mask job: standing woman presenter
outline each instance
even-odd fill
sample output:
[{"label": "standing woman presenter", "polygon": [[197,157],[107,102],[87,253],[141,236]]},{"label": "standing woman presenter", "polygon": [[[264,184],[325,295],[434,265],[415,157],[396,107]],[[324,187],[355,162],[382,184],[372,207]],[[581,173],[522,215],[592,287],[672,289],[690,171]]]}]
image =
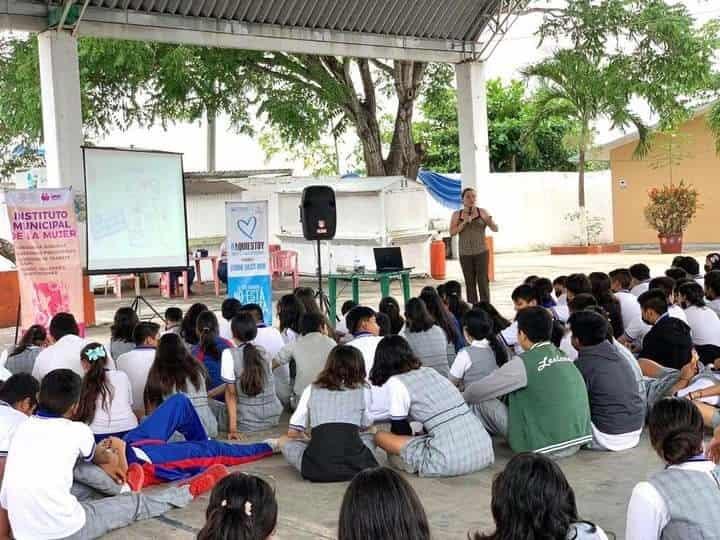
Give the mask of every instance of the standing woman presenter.
[{"label": "standing woman presenter", "polygon": [[493,232],[498,232],[498,227],[485,209],[476,207],[476,191],[472,188],[465,188],[462,192],[463,208],[454,212],[451,219],[450,230],[451,237],[459,233],[459,258],[465,281],[467,292],[467,301],[473,305],[480,301],[490,301],[488,270],[489,255],[485,241],[485,230],[488,226]]}]

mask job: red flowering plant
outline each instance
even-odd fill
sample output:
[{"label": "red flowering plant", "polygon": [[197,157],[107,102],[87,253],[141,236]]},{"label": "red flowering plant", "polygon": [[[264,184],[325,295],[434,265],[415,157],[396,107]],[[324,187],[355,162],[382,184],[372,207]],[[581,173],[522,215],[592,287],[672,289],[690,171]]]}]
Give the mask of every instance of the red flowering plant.
[{"label": "red flowering plant", "polygon": [[663,236],[682,234],[696,214],[700,207],[699,200],[699,194],[695,188],[681,180],[679,184],[670,184],[652,188],[648,191],[649,201],[644,211],[647,223]]}]

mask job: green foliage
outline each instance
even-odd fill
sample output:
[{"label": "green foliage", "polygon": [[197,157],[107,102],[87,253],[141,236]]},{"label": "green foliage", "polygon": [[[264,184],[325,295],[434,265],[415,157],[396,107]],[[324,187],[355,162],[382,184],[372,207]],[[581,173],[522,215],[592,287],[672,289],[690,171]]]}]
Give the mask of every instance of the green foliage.
[{"label": "green foliage", "polygon": [[[487,84],[487,108],[491,169],[495,171],[511,171],[574,170],[574,165],[569,161],[570,153],[563,143],[563,139],[572,128],[572,122],[562,116],[548,116],[529,137],[529,129],[536,105],[534,97],[527,97],[525,85],[520,81],[512,81],[506,86],[499,80],[490,80]],[[456,91],[453,85],[454,73],[452,66],[441,64],[431,64],[427,70],[425,90],[420,106],[424,119],[414,124],[416,139],[424,143],[426,154],[423,165],[427,169],[440,172],[456,172],[460,171],[457,101]]]}]

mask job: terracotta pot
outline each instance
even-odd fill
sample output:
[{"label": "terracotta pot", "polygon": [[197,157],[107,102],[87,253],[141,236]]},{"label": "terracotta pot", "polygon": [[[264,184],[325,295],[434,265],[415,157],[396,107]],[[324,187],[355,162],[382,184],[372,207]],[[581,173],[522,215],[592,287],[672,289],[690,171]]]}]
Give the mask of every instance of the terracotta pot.
[{"label": "terracotta pot", "polygon": [[678,234],[658,234],[660,245],[661,253],[666,254],[678,254],[682,253],[683,241],[683,237],[682,233]]}]

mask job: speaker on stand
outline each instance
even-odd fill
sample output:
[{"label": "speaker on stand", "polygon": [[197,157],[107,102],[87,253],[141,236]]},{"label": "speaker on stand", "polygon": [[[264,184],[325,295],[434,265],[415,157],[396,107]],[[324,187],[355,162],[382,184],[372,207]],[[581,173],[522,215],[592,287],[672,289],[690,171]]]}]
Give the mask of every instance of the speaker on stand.
[{"label": "speaker on stand", "polygon": [[335,192],[331,187],[322,185],[306,186],[302,193],[300,208],[300,218],[303,228],[304,239],[316,241],[317,250],[318,288],[316,294],[321,308],[325,313],[329,313],[329,300],[322,290],[321,240],[330,240],[334,238],[336,231],[336,207]]}]

